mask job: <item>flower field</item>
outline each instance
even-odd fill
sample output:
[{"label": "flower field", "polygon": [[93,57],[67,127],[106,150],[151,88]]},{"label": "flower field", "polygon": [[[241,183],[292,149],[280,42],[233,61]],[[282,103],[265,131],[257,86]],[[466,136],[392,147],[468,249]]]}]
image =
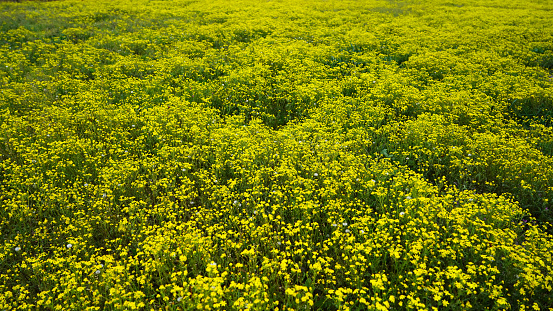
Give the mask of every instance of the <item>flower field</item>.
[{"label": "flower field", "polygon": [[153,0],[83,1],[0,2],[0,310],[553,310],[553,7],[551,0],[439,0],[423,1],[375,0],[266,0]]}]

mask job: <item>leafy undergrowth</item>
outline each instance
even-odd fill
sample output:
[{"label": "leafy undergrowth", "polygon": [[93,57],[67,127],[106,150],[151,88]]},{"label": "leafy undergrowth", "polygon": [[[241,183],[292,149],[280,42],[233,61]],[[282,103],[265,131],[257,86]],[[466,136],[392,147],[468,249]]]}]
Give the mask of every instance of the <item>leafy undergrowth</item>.
[{"label": "leafy undergrowth", "polygon": [[305,1],[171,1],[69,1],[0,3],[0,215],[0,309],[144,310],[148,309],[189,310],[549,310],[553,307],[553,211],[553,135],[552,130],[553,28],[549,27],[552,4],[545,1]]}]

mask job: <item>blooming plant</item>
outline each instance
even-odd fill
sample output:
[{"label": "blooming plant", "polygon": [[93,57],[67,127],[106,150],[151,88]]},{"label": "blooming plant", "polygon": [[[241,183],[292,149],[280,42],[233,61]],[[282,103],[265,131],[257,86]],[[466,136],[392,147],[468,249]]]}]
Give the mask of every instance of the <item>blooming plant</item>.
[{"label": "blooming plant", "polygon": [[290,1],[216,0],[112,1],[0,2],[0,310],[553,310],[553,132],[553,29],[551,25],[552,1],[493,0],[425,1]]}]

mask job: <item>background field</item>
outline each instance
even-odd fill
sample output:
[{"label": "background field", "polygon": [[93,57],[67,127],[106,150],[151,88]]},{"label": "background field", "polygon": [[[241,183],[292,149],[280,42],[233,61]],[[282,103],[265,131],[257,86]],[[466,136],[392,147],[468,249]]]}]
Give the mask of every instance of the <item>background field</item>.
[{"label": "background field", "polygon": [[141,1],[69,1],[0,3],[0,309],[77,310],[268,310],[553,310],[553,129],[553,1],[375,1]]}]

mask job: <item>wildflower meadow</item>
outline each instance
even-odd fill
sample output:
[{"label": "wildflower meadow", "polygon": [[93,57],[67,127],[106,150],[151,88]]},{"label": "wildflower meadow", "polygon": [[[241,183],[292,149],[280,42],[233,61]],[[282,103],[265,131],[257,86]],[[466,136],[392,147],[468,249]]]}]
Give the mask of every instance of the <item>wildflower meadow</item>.
[{"label": "wildflower meadow", "polygon": [[0,2],[0,310],[553,310],[553,0],[94,0]]}]

